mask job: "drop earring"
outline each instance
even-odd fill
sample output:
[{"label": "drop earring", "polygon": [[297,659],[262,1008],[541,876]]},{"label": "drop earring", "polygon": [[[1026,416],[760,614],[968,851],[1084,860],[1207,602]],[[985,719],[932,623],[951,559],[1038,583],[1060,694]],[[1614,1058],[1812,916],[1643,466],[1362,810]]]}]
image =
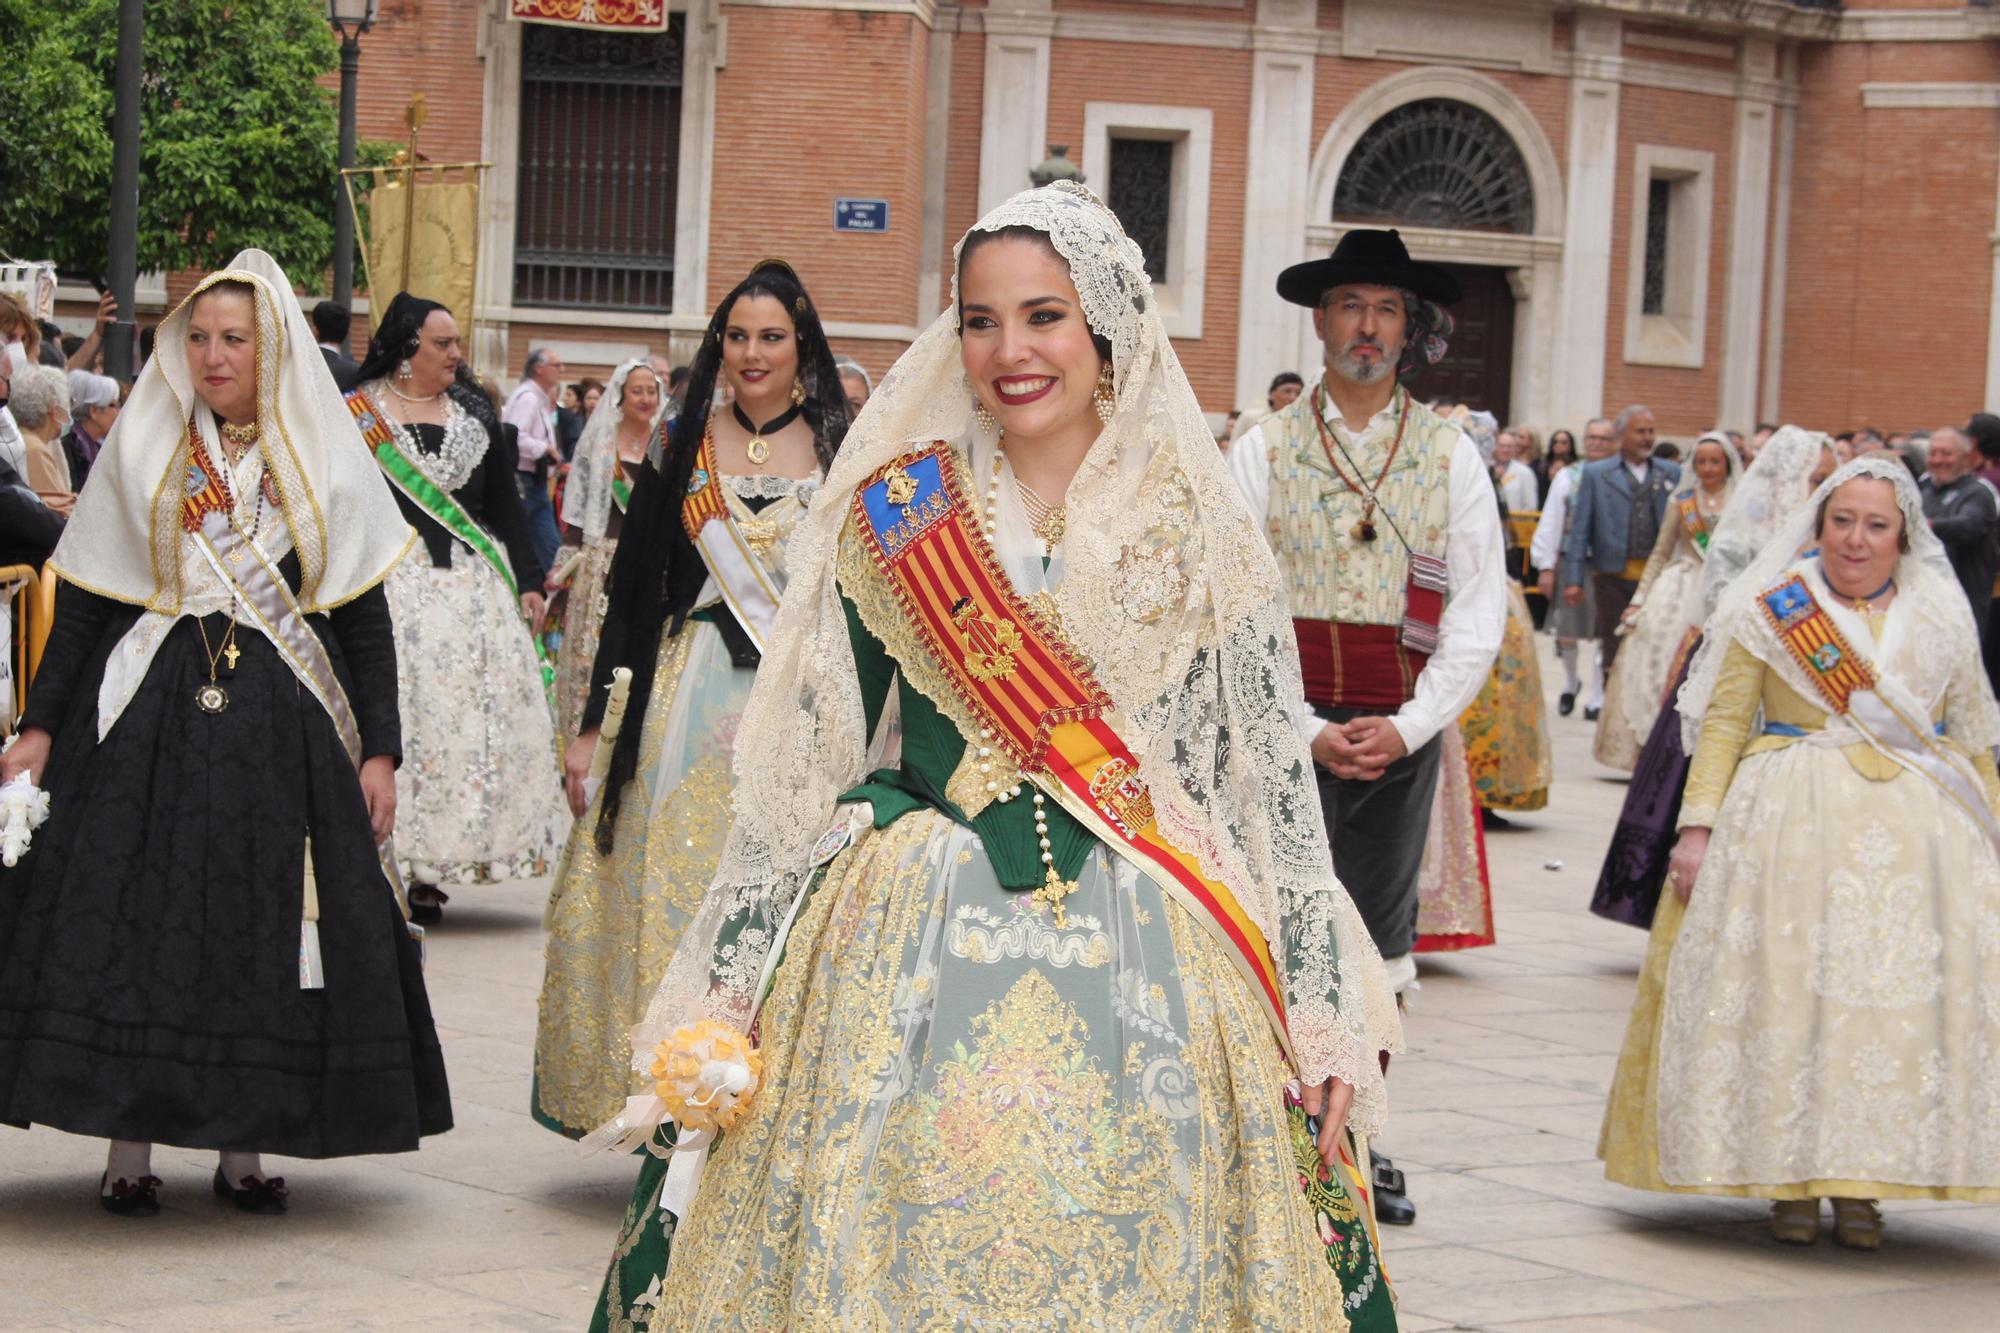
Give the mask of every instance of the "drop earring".
[{"label": "drop earring", "polygon": [[400,362],[397,371],[397,378],[408,381],[412,377],[413,371],[411,362],[406,359]]},{"label": "drop earring", "polygon": [[992,434],[998,431],[998,422],[994,415],[981,399],[974,395],[973,414],[976,428],[983,433]]},{"label": "drop earring", "polygon": [[795,378],[790,393],[790,401],[795,405],[803,405],[806,400],[806,394],[801,382]]},{"label": "drop earring", "polygon": [[1102,367],[1093,394],[1094,406],[1101,423],[1108,425],[1114,414],[1116,406],[1116,393],[1112,365],[1107,361]]}]

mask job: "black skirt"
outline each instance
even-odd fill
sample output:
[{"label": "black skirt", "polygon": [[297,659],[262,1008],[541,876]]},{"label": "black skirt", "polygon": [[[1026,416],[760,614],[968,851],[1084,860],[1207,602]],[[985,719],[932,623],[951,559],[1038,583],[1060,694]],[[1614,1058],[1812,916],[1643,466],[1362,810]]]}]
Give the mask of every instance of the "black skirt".
[{"label": "black skirt", "polygon": [[[378,861],[359,780],[330,719],[261,634],[242,629],[225,712],[208,714],[194,700],[210,671],[196,623],[184,618],[169,633],[136,694],[103,742],[96,740],[97,672],[70,699],[44,779],[52,810],[20,865],[0,873],[0,1121],[112,1138],[313,1158],[409,1150],[452,1125],[448,1089],[419,959]],[[316,873],[325,988],[300,988],[299,957],[307,835]],[[209,641],[219,647],[224,618],[208,618]]]}]

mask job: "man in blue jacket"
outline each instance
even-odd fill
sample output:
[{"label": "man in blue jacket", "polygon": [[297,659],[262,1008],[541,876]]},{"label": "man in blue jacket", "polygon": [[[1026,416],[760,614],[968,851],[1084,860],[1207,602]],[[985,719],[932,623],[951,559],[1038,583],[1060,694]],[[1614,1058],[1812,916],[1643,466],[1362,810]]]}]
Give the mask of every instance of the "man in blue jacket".
[{"label": "man in blue jacket", "polygon": [[1584,579],[1588,574],[1595,600],[1596,625],[1607,672],[1614,663],[1619,643],[1616,631],[1653,548],[1670,494],[1681,473],[1676,464],[1651,458],[1657,429],[1651,409],[1635,404],[1620,412],[1613,423],[1619,451],[1615,456],[1583,465],[1571,502],[1572,516],[1564,546],[1562,568],[1563,595],[1568,605],[1577,606],[1584,598]]}]

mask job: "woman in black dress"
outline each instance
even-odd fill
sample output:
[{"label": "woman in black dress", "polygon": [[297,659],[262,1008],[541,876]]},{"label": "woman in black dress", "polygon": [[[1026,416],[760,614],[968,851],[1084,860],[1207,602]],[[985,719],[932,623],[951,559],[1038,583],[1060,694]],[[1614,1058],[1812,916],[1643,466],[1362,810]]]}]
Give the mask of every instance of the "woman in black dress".
[{"label": "woman in black dress", "polygon": [[48,568],[62,579],[52,635],[15,744],[0,763],[0,781],[25,772],[52,794],[51,814],[18,867],[0,872],[0,1119],[113,1139],[100,1198],[114,1214],[158,1212],[151,1143],[220,1150],[214,1190],[247,1211],[284,1211],[284,1181],[264,1176],[260,1152],[315,1158],[409,1150],[452,1124],[443,1062],[400,889],[384,869],[401,747],[392,631],[382,582],[413,537],[367,454],[283,273],[264,253],[246,250],[171,314]]},{"label": "woman in black dress", "polygon": [[551,700],[529,622],[541,617],[545,571],[535,555],[497,415],[481,390],[461,381],[462,350],[452,313],[436,302],[401,293],[388,305],[348,400],[370,424],[363,434],[421,544],[384,584],[395,630],[405,761],[398,774],[401,817],[398,846],[409,881],[413,920],[434,925],[448,896],[440,886],[534,878],[547,873],[571,822],[562,800]]}]

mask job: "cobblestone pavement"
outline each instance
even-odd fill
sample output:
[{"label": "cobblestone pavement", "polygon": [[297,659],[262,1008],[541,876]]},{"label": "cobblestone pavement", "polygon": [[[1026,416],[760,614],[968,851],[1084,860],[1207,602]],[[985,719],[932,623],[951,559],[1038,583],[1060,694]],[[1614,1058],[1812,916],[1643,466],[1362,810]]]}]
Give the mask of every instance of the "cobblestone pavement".
[{"label": "cobblestone pavement", "polygon": [[[1991,1328],[2000,1305],[2000,1206],[1890,1204],[1887,1246],[1877,1254],[1777,1247],[1764,1236],[1759,1203],[1650,1196],[1606,1183],[1593,1156],[1599,1120],[1644,943],[1639,931],[1598,921],[1583,910],[1624,787],[1593,763],[1582,717],[1554,718],[1559,778],[1550,808],[1488,838],[1501,944],[1427,963],[1410,1022],[1411,1053],[1396,1063],[1387,1149],[1406,1170],[1420,1221],[1385,1237],[1405,1330],[1710,1331]],[[208,1194],[212,1155],[160,1149],[164,1212],[150,1222],[110,1218],[92,1201],[103,1145],[43,1129],[0,1132],[0,1329],[580,1329],[587,1318],[633,1168],[615,1157],[586,1155],[528,1119],[529,1069],[540,969],[542,884],[458,892],[432,939],[428,974],[453,1086],[458,1127],[413,1155],[316,1163],[272,1160],[294,1188],[293,1211],[281,1220],[236,1215]]]}]

